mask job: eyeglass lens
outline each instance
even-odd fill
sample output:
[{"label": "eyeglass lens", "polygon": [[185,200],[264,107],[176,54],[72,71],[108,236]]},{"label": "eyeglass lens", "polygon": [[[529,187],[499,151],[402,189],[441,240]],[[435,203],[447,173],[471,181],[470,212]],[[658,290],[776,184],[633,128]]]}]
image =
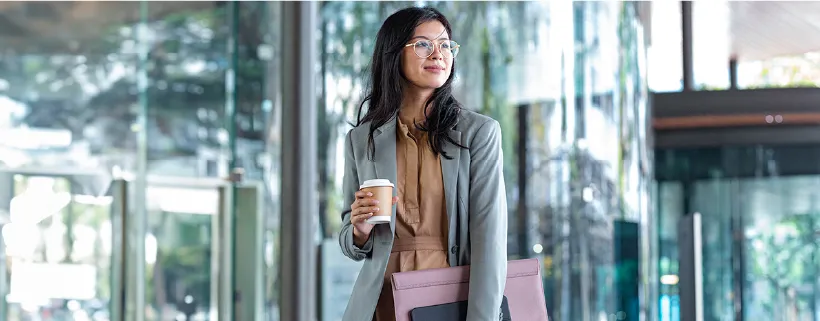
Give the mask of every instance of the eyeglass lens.
[{"label": "eyeglass lens", "polygon": [[[436,44],[431,41],[427,40],[420,40],[415,43],[414,48],[416,55],[422,58],[426,58],[432,55],[435,49]],[[451,40],[440,42],[440,48],[443,55],[448,58],[454,58],[458,53],[459,48],[457,43]]]}]

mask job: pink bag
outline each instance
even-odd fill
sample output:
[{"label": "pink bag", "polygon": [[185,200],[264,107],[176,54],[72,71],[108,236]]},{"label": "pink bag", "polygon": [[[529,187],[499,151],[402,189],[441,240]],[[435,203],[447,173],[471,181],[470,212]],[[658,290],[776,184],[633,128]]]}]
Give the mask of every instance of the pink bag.
[{"label": "pink bag", "polygon": [[[469,280],[469,266],[456,267],[395,273],[392,276],[393,292],[396,316],[396,321],[410,321],[410,311],[415,308],[464,301],[468,300]],[[540,264],[537,259],[509,260],[507,270],[507,278],[504,296],[507,297],[512,321],[548,321],[547,311],[540,272]]]}]

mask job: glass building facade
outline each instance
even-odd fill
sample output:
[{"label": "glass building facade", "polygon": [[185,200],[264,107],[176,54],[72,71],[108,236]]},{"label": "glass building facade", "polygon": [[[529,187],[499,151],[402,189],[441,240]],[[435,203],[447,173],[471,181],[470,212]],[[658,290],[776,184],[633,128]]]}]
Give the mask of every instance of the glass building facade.
[{"label": "glass building facade", "polygon": [[[7,2],[0,7],[0,77],[0,213],[3,219],[0,320],[84,320],[173,320],[183,316],[203,320],[279,320],[281,279],[280,232],[282,185],[282,144],[282,109],[299,107],[282,105],[283,55],[282,34],[282,3],[276,2]],[[653,207],[650,201],[653,172],[644,21],[636,2],[320,2],[316,28],[303,39],[318,42],[316,70],[318,191],[319,211],[316,218],[318,316],[321,321],[339,320],[359,265],[342,257],[336,241],[342,205],[343,137],[354,121],[377,30],[388,15],[401,8],[420,4],[438,7],[453,23],[453,38],[463,46],[456,71],[455,95],[468,108],[490,116],[501,122],[508,203],[510,259],[537,258],[542,262],[544,289],[552,321],[653,320],[658,314],[658,266],[650,259],[660,254],[652,247]]]},{"label": "glass building facade", "polygon": [[278,4],[259,2],[6,2],[0,5],[0,110],[0,209],[2,216],[3,255],[0,291],[3,295],[1,320],[121,320],[176,320],[181,315],[212,321],[225,304],[220,283],[226,268],[254,277],[256,294],[249,295],[272,319],[278,303],[275,256],[278,240],[279,143],[278,94],[278,28],[270,22],[277,20]]}]

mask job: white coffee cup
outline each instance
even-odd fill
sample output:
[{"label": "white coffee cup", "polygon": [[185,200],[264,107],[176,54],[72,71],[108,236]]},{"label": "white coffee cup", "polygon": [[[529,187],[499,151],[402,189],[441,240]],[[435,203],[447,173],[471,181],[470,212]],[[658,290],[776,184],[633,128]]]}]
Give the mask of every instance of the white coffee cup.
[{"label": "white coffee cup", "polygon": [[370,179],[372,180],[367,180],[360,186],[360,190],[363,191],[372,193],[372,198],[378,200],[379,202],[377,206],[380,209],[365,221],[371,224],[380,224],[389,223],[392,218],[392,204],[394,184],[386,179]]}]

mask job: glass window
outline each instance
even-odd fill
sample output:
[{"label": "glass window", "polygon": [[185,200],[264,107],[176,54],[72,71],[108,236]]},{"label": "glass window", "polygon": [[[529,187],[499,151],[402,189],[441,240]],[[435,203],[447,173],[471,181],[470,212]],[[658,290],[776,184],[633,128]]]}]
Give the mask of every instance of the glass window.
[{"label": "glass window", "polygon": [[[136,307],[146,320],[177,319],[180,314],[205,318],[216,301],[211,292],[213,251],[220,240],[213,238],[215,212],[237,212],[237,208],[217,206],[230,174],[249,186],[236,198],[258,200],[240,209],[252,219],[256,210],[262,214],[261,244],[253,244],[264,256],[257,268],[263,270],[259,282],[267,320],[278,320],[279,191],[280,181],[280,47],[279,4],[263,2],[72,2],[14,3],[0,6],[0,20],[4,22],[0,66],[0,220],[5,235],[21,228],[8,223],[21,209],[19,201],[31,195],[66,198],[66,203],[25,226],[25,230],[47,238],[32,242],[36,249],[19,248],[21,242],[4,240],[7,261],[0,265],[0,273],[9,277],[0,281],[0,293],[14,293],[0,307],[10,320],[109,318],[123,311],[112,311],[121,296],[111,294],[128,285],[128,307],[134,307],[134,284],[144,284],[146,307]],[[125,212],[129,222],[149,222],[145,237],[146,280],[136,280],[133,266],[118,281],[111,277],[123,271],[113,265],[134,254],[118,246],[117,221]],[[33,282],[55,267],[78,270],[77,286],[79,293],[31,290]],[[130,195],[145,195],[145,200],[119,199],[119,195],[105,196],[112,179],[127,179]],[[162,186],[134,179],[148,177],[172,182]],[[130,247],[143,237],[127,230]],[[26,263],[37,273],[17,274]],[[188,197],[202,201],[180,205]],[[214,188],[195,188],[204,184]]]},{"label": "glass window", "polygon": [[657,238],[659,255],[657,263],[660,277],[659,283],[660,307],[659,312],[661,321],[680,321],[679,273],[679,261],[677,237],[677,224],[680,218],[685,212],[682,185],[678,182],[662,182],[658,184],[659,190],[657,196],[658,209],[657,214]]},{"label": "glass window", "polygon": [[655,92],[671,92],[683,90],[682,45],[681,12],[680,1],[657,1],[651,3],[651,45],[647,48],[649,68],[649,88]]},{"label": "glass window", "polygon": [[793,87],[816,87],[820,84],[820,80],[817,76],[820,71],[817,66],[820,66],[820,52],[811,52],[801,55],[785,56],[762,60],[752,61],[740,61],[738,64],[738,87],[747,89],[762,88]]},{"label": "glass window", "polygon": [[147,88],[145,93],[148,107],[148,173],[180,176],[223,176],[227,175],[229,134],[226,125],[230,116],[226,114],[226,72],[232,67],[227,49],[230,27],[225,6],[218,6],[216,2],[190,3],[184,6],[161,2],[149,2],[149,11],[165,12],[165,14],[149,17],[140,45],[147,47],[148,59],[145,66],[148,80]]},{"label": "glass window", "polygon": [[134,168],[135,138],[131,124],[136,117],[137,90],[135,86],[137,58],[135,25],[138,21],[139,4],[134,2],[108,3],[71,2],[33,4],[21,2],[4,5],[0,11],[4,20],[13,21],[16,31],[2,35],[3,49],[0,53],[0,151],[0,165],[7,167],[48,167],[97,169],[115,167],[125,170]]},{"label": "glass window", "polygon": [[[267,96],[279,82],[267,80],[268,71],[272,71],[268,65],[275,57],[267,29],[262,28],[265,10],[255,10],[263,5],[250,3],[241,5],[237,30],[232,30],[226,4],[217,2],[190,2],[184,5],[150,2],[148,6],[150,12],[166,12],[153,17],[148,21],[143,45],[148,47],[147,75],[148,87],[146,94],[148,107],[148,172],[152,174],[204,177],[224,177],[228,175],[232,144],[236,145],[236,166],[244,169],[249,178],[260,179],[265,155],[265,139],[267,121],[273,106]],[[234,40],[237,44],[236,57],[228,47]],[[235,121],[235,132],[227,125]]]},{"label": "glass window", "polygon": [[[731,55],[730,26],[730,14],[729,1],[723,0],[704,2],[692,2],[692,38],[694,86],[696,90],[725,90],[729,88],[729,59]],[[678,65],[682,64],[682,60],[677,60]],[[667,63],[676,63],[671,61]]]},{"label": "glass window", "polygon": [[280,287],[281,277],[279,268],[280,256],[280,238],[279,227],[281,208],[281,115],[281,58],[282,52],[281,4],[277,2],[238,2],[239,16],[237,35],[236,102],[236,166],[244,169],[244,180],[252,182],[260,182],[262,199],[259,203],[263,226],[260,246],[263,252],[261,280],[263,297],[256,302],[263,302],[261,320],[272,321],[279,320]]},{"label": "glass window", "polygon": [[[693,81],[696,90],[723,90],[729,88],[729,64],[730,52],[729,29],[729,8],[728,1],[692,2],[692,45]],[[651,4],[652,19],[651,26],[652,34],[651,45],[648,49],[650,78],[649,88],[656,92],[668,92],[679,91],[683,89],[683,68],[681,2],[655,2]]]},{"label": "glass window", "polygon": [[33,318],[51,320],[61,318],[87,318],[110,314],[108,303],[115,296],[112,292],[112,227],[111,198],[99,197],[90,189],[88,177],[72,176],[44,176],[16,174],[0,176],[5,179],[1,184],[11,186],[13,193],[8,200],[4,194],[3,200],[8,206],[10,222],[2,226],[3,244],[5,248],[5,270],[2,283],[9,285],[4,300],[7,306],[6,314],[2,318],[8,320],[29,320]]},{"label": "glass window", "polygon": [[742,245],[745,250],[744,301],[744,318],[748,320],[764,317],[774,320],[803,320],[815,318],[817,311],[816,298],[820,289],[818,282],[818,249],[816,236],[819,226],[820,209],[816,201],[818,188],[820,184],[820,175],[783,177],[747,179],[741,181],[743,199],[750,200],[744,207],[746,217]]},{"label": "glass window", "polygon": [[[218,308],[214,304],[216,296],[212,291],[215,281],[212,277],[212,270],[215,269],[213,257],[217,255],[213,249],[218,239],[215,235],[213,220],[218,218],[220,194],[216,187],[206,188],[194,188],[189,186],[157,185],[149,183],[146,189],[148,228],[146,239],[146,320],[167,320],[182,315],[188,319],[206,316],[210,310]],[[174,200],[183,198],[201,200],[195,205]]]},{"label": "glass window", "polygon": [[132,172],[136,167],[136,142],[133,123],[138,113],[138,93],[134,85],[137,78],[136,25],[139,21],[139,3],[46,2],[38,3],[14,2],[0,6],[0,20],[5,21],[0,41],[0,184],[0,212],[3,235],[0,293],[7,294],[0,301],[0,320],[48,320],[106,318],[112,314],[110,302],[117,297],[112,277],[116,254],[113,200],[105,195],[113,172]]}]

